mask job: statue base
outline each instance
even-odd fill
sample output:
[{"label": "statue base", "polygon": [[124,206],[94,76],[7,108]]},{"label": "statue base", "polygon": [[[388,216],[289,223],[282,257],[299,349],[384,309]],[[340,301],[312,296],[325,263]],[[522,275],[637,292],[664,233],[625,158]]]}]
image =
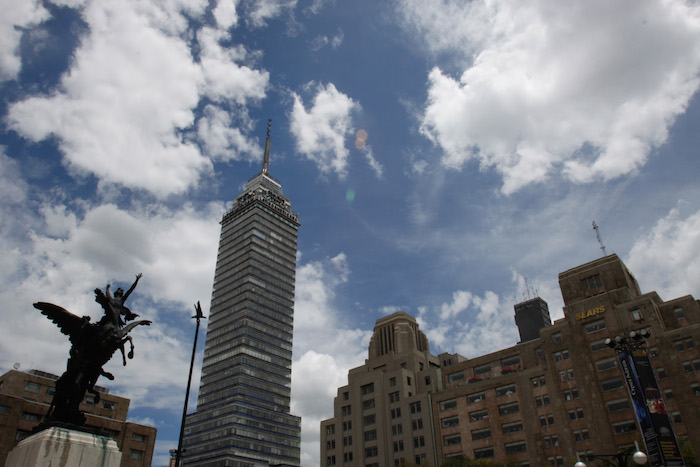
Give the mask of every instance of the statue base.
[{"label": "statue base", "polygon": [[6,461],[6,467],[23,467],[76,466],[80,465],[100,467],[119,467],[122,455],[115,440],[109,437],[91,433],[53,426],[38,432],[21,441],[17,445],[9,454]]}]

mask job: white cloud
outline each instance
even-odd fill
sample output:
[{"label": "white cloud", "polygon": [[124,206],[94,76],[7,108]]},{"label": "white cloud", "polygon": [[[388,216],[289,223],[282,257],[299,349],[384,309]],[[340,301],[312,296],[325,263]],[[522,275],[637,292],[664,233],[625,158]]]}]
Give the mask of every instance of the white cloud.
[{"label": "white cloud", "polygon": [[[132,407],[147,406],[166,408],[180,406],[186,381],[180,376],[187,373],[191,347],[176,325],[191,315],[193,302],[201,299],[206,304],[211,293],[218,235],[218,221],[223,210],[217,203],[203,209],[186,206],[173,213],[149,206],[127,212],[111,204],[88,208],[83,216],[62,206],[43,207],[44,225],[37,223],[27,245],[9,250],[15,261],[2,263],[10,269],[4,271],[15,280],[1,283],[0,298],[6,307],[3,326],[0,330],[0,366],[7,368],[17,361],[28,367],[61,374],[68,355],[68,339],[48,320],[32,307],[33,301],[53,302],[80,316],[89,315],[95,319],[102,314],[91,290],[111,282],[124,288],[132,282],[136,272],[145,274],[129,301],[131,310],[154,323],[148,327],[138,327],[133,332],[136,357],[123,367],[118,355],[105,368],[116,375],[115,382],[102,381],[98,383],[117,389],[118,394],[132,398]],[[7,258],[6,246],[1,244],[0,258]]]},{"label": "white cloud", "polygon": [[[243,47],[222,48],[219,41],[227,36],[224,32],[204,27],[197,34],[201,47],[200,62],[195,62],[190,52],[185,11],[195,16],[203,14],[207,1],[162,3],[128,1],[116,5],[111,2],[95,1],[88,4],[82,12],[90,33],[82,39],[69,72],[62,77],[59,89],[49,96],[32,97],[11,106],[8,115],[9,126],[27,139],[39,141],[55,136],[68,165],[76,171],[93,173],[104,183],[148,190],[159,196],[182,192],[196,183],[202,174],[211,172],[211,161],[200,153],[199,148],[182,135],[194,125],[194,111],[203,97],[236,105],[241,123],[238,134],[217,132],[229,150],[248,151],[250,146],[242,132],[248,130],[245,104],[264,98],[269,74],[235,62],[249,59]],[[207,135],[220,129],[221,115],[218,120],[203,122],[199,130]],[[221,147],[211,148],[218,157]],[[235,152],[230,158],[242,157]]]},{"label": "white cloud", "polygon": [[261,27],[265,26],[268,20],[279,16],[286,12],[292,12],[297,4],[297,0],[256,0],[249,2],[251,9],[249,13],[249,20],[254,27]]},{"label": "white cloud", "polygon": [[316,90],[311,109],[307,111],[300,96],[293,92],[294,103],[290,116],[291,131],[296,140],[296,148],[298,152],[316,164],[321,173],[326,174],[333,171],[340,179],[346,177],[349,153],[345,145],[345,138],[353,132],[351,112],[359,110],[359,104],[344,94],[338,91],[332,82],[325,86],[319,84],[309,83],[308,87]]},{"label": "white cloud", "polygon": [[371,146],[367,145],[363,148],[363,152],[366,160],[378,179],[383,179],[383,167],[381,163],[375,158]]},{"label": "white cloud", "polygon": [[465,65],[458,79],[436,66],[428,77],[428,99],[422,118],[421,131],[444,151],[443,165],[459,169],[470,160],[477,160],[482,167],[493,167],[503,175],[503,193],[511,193],[528,184],[545,180],[551,173],[559,173],[578,183],[611,178],[633,172],[645,163],[651,149],[666,142],[667,131],[676,116],[683,113],[700,82],[700,8],[682,1],[573,2],[530,2],[502,3],[435,0],[428,2],[404,1],[400,11],[406,27],[421,34],[429,49],[436,53],[457,55]]},{"label": "white cloud", "polygon": [[625,262],[639,280],[642,291],[657,291],[665,301],[689,294],[700,297],[700,211],[683,217],[681,206],[671,210],[668,215],[658,220],[651,232],[636,239]]},{"label": "white cloud", "polygon": [[207,105],[197,123],[198,138],[202,145],[205,153],[211,158],[224,160],[245,158],[251,160],[260,159],[262,152],[256,141],[248,137],[248,133],[253,129],[252,122],[246,119],[234,125],[232,121],[231,113],[219,107],[212,105]]},{"label": "white cloud", "polygon": [[311,48],[313,51],[317,51],[327,46],[334,50],[338,48],[342,44],[344,37],[343,31],[340,28],[335,35],[330,38],[326,35],[321,35],[317,36],[312,40],[311,44]]},{"label": "white cloud", "polygon": [[220,28],[225,30],[236,25],[238,20],[236,8],[239,0],[219,0],[216,6],[213,10],[213,14],[217,24]]},{"label": "white cloud", "polygon": [[16,78],[21,68],[21,61],[19,55],[19,43],[24,30],[37,25],[49,17],[49,13],[38,0],[32,0],[14,1],[10,0],[2,3],[2,15],[0,15],[0,82]]},{"label": "white cloud", "polygon": [[350,272],[347,257],[343,252],[334,257],[321,261],[307,263],[298,267],[296,277],[294,340],[294,358],[292,376],[292,413],[302,414],[302,466],[318,466],[319,438],[319,422],[333,415],[333,401],[338,387],[347,384],[347,373],[350,368],[361,365],[366,357],[371,331],[348,329],[341,319],[342,313],[334,307],[333,300],[337,289],[347,282]]}]

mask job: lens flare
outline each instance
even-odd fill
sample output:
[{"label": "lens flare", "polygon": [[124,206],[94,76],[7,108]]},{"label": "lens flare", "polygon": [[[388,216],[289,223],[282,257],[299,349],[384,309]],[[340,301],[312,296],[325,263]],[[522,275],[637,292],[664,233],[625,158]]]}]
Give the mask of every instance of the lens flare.
[{"label": "lens flare", "polygon": [[353,202],[355,197],[355,191],[351,188],[347,190],[346,195],[346,201],[349,203]]},{"label": "lens flare", "polygon": [[356,136],[355,147],[359,150],[360,150],[364,149],[368,135],[366,131],[363,129],[361,129],[357,131]]}]

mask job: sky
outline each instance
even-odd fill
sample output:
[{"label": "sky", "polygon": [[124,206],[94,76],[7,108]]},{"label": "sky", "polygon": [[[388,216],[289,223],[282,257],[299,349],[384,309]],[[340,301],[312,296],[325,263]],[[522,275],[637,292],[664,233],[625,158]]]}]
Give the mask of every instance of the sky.
[{"label": "sky", "polygon": [[[557,274],[603,255],[592,224],[595,220],[605,252],[620,255],[646,292],[657,291],[665,301],[700,291],[700,3],[689,0],[474,1],[444,0],[121,0],[0,0],[0,291],[4,319],[0,331],[0,371],[38,369],[58,374],[64,372],[69,340],[31,304],[43,300],[97,320],[101,312],[92,291],[107,284],[128,288],[137,272],[144,275],[128,303],[131,309],[154,324],[134,330],[135,356],[124,368],[117,357],[105,367],[116,379],[97,381],[115,394],[131,398],[130,420],[158,427],[153,466],[167,465],[169,449],[176,448],[194,333],[193,304],[199,301],[208,315],[221,217],[248,180],[260,171],[268,119],[272,119],[270,170],[300,215],[293,357],[292,412],[302,416],[302,465],[319,466],[319,421],[332,416],[332,399],[352,368],[363,364],[375,320],[399,310],[413,314],[430,340],[432,354],[455,352],[471,357],[516,345],[513,304],[538,294],[548,302],[554,320],[563,317]],[[195,410],[204,328],[200,333],[190,410]]]}]

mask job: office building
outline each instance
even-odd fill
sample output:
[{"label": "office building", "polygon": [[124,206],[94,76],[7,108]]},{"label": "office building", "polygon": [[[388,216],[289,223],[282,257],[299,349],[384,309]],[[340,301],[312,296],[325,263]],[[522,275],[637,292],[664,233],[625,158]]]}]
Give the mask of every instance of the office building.
[{"label": "office building", "polygon": [[[434,467],[449,458],[458,456],[535,466],[574,464],[577,455],[615,453],[628,448],[642,438],[618,359],[605,338],[628,337],[630,332],[650,331],[646,344],[660,390],[657,407],[668,412],[673,430],[681,444],[700,445],[700,378],[700,303],[690,295],[664,302],[656,292],[642,293],[634,277],[616,255],[610,255],[559,274],[559,282],[564,301],[564,317],[541,329],[539,337],[499,351],[469,359],[453,354],[430,355],[425,342],[421,366],[412,366],[402,353],[388,348],[379,365],[372,353],[364,366],[350,370],[347,386],[340,388],[334,402],[333,418],[321,422],[321,465],[400,465],[403,460],[414,462],[425,460]],[[409,377],[414,384],[402,389],[409,401],[421,401],[421,417],[401,406],[401,412],[393,412],[396,387],[391,385],[390,372],[397,368],[406,373],[397,382]],[[383,317],[377,324],[399,320],[411,322],[406,314]]]},{"label": "office building", "polygon": [[268,128],[262,171],[246,183],[243,192],[235,198],[232,208],[223,216],[196,412],[187,416],[184,443],[183,464],[190,466],[233,466],[237,467],[298,466],[300,455],[300,417],[290,414],[293,313],[298,215],[292,212],[289,199],[283,195],[281,184],[269,174],[270,141]]},{"label": "office building", "polygon": [[[8,454],[13,449],[17,442],[31,435],[34,428],[43,420],[49,409],[55,389],[55,384],[58,376],[38,370],[26,372],[11,370],[0,377],[0,465],[4,465]],[[127,422],[128,411],[130,400],[110,394],[108,389],[95,386],[100,395],[100,401],[96,402],[94,396],[87,395],[79,408],[86,414],[86,426],[99,429],[114,438],[122,454],[121,467],[151,467],[157,429],[153,427]]]},{"label": "office building", "polygon": [[515,313],[515,321],[518,328],[521,339],[519,343],[525,342],[539,338],[540,330],[545,327],[551,325],[551,320],[547,303],[541,297],[536,297],[514,305]]}]

